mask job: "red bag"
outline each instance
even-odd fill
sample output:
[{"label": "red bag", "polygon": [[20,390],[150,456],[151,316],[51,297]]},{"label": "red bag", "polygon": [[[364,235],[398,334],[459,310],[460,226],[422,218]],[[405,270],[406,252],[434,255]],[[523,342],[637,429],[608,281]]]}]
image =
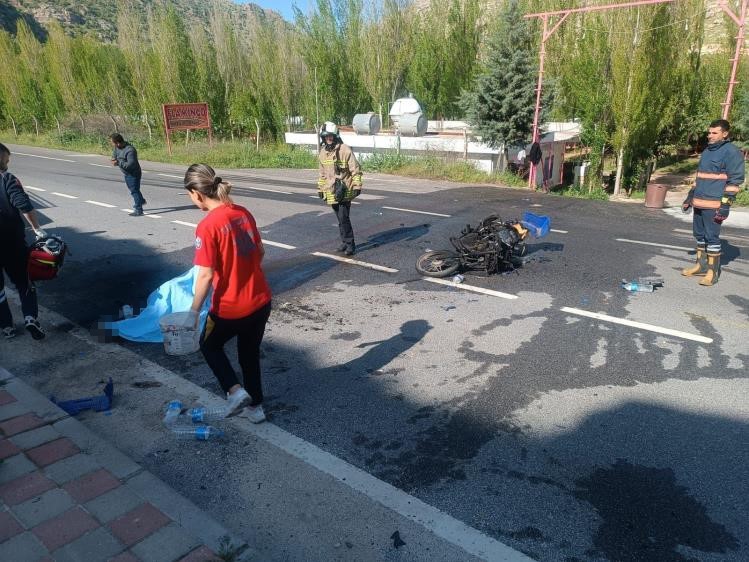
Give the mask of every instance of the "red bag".
[{"label": "red bag", "polygon": [[56,278],[63,265],[65,255],[68,251],[67,246],[61,238],[55,236],[52,236],[39,240],[32,245],[29,255],[27,268],[29,277],[32,281],[37,281],[50,280]]}]

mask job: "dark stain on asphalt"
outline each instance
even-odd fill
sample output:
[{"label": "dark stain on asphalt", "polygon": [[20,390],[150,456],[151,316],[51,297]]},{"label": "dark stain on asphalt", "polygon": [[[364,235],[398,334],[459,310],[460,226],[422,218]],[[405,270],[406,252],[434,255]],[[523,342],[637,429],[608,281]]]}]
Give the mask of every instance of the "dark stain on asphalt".
[{"label": "dark stain on asphalt", "polygon": [[689,495],[686,487],[678,484],[673,470],[636,465],[621,459],[611,466],[594,470],[590,475],[575,482],[578,487],[574,494],[577,498],[588,502],[595,508],[602,520],[593,540],[596,555],[620,562],[685,562],[693,560],[677,550],[680,545],[703,552],[722,553],[739,548],[738,541],[723,526],[711,520],[704,505]]},{"label": "dark stain on asphalt", "polygon": [[361,333],[357,331],[353,332],[346,332],[334,335],[329,339],[334,340],[355,341],[361,337]]}]

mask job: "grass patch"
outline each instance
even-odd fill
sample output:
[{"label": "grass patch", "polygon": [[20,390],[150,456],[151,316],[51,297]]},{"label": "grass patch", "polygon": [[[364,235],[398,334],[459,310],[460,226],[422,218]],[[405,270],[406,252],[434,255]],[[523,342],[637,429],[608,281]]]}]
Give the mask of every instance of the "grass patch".
[{"label": "grass patch", "polygon": [[375,153],[363,160],[362,165],[365,172],[375,172],[390,173],[410,177],[470,183],[490,184],[508,187],[527,187],[527,181],[508,171],[498,174],[490,174],[477,169],[474,165],[468,162],[445,160],[436,156],[408,156],[391,152]]},{"label": "grass patch", "polygon": [[[281,144],[273,144],[261,145],[259,152],[253,143],[239,141],[229,142],[215,142],[210,147],[205,140],[197,140],[186,145],[182,142],[173,144],[173,155],[169,155],[163,142],[153,142],[146,138],[132,137],[131,141],[138,151],[139,157],[144,160],[188,165],[197,162],[205,162],[215,167],[228,168],[317,168],[318,164],[316,156],[304,148]],[[106,135],[85,134],[74,132],[67,132],[60,135],[50,132],[38,136],[31,134],[21,134],[16,138],[9,131],[0,131],[0,135],[9,142],[20,144],[98,154],[108,157],[112,152]]]},{"label": "grass patch", "polygon": [[744,207],[749,207],[749,192],[745,187],[737,196],[734,205]]},{"label": "grass patch", "polygon": [[690,174],[696,172],[700,158],[693,157],[695,158],[688,158],[674,162],[656,169],[655,172],[662,174]]},{"label": "grass patch", "polygon": [[609,195],[603,188],[596,188],[590,191],[586,188],[582,188],[577,186],[571,186],[558,190],[554,190],[549,193],[554,195],[574,198],[583,199],[609,201]]}]

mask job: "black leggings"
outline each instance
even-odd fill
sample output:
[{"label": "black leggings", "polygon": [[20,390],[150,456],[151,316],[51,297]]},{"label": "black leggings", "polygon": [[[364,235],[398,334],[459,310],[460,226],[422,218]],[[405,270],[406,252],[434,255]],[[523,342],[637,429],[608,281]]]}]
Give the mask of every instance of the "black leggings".
[{"label": "black leggings", "polygon": [[256,406],[263,402],[260,361],[260,345],[264,335],[265,327],[271,311],[271,302],[247,317],[236,319],[224,319],[210,313],[201,342],[201,351],[206,361],[218,380],[224,392],[228,392],[230,388],[239,383],[237,376],[224,350],[224,345],[233,338],[237,337],[238,360],[243,374],[244,388],[252,398],[251,405]]}]

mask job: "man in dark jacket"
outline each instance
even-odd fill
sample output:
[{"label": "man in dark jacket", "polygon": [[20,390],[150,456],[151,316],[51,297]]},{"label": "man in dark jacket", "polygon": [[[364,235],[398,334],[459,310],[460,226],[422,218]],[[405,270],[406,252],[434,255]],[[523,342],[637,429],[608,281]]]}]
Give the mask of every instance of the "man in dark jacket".
[{"label": "man in dark jacket", "polygon": [[112,164],[119,167],[122,171],[124,175],[125,182],[133,198],[133,212],[129,216],[143,216],[143,205],[147,204],[140,190],[142,171],[139,163],[136,149],[129,143],[125,141],[121,134],[115,133],[110,136],[110,141],[113,147]]},{"label": "man in dark jacket", "polygon": [[695,265],[682,271],[683,276],[705,276],[699,283],[704,286],[711,286],[717,283],[720,273],[721,242],[719,237],[722,223],[728,218],[731,206],[742,187],[745,173],[743,153],[728,140],[730,125],[727,120],[719,119],[710,124],[707,135],[708,145],[701,155],[698,167],[696,185],[690,191],[682,206],[684,213],[694,208],[693,225],[693,232],[697,242],[697,256]]},{"label": "man in dark jacket", "polygon": [[6,340],[16,336],[12,316],[5,292],[4,277],[6,273],[19,293],[26,329],[35,340],[44,339],[45,334],[38,321],[38,306],[35,288],[28,275],[28,249],[25,242],[25,230],[22,215],[31,226],[38,239],[47,235],[40,227],[31,202],[20,182],[14,175],[7,171],[10,158],[10,150],[4,145],[0,143],[0,327],[0,332]]}]

